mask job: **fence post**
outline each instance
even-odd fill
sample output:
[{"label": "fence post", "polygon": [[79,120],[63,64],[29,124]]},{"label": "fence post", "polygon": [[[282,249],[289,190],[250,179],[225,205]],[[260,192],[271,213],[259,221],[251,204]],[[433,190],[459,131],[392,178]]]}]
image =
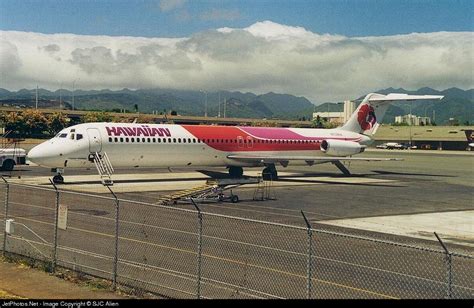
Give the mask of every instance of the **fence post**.
[{"label": "fence post", "polygon": [[445,251],[446,255],[445,260],[446,264],[447,278],[446,276],[447,281],[447,285],[446,296],[447,300],[452,298],[452,254],[447,248],[444,244],[440,237],[438,236],[436,232],[434,232],[434,234]]},{"label": "fence post", "polygon": [[10,185],[9,184],[3,176],[2,175],[2,180],[4,181],[6,186],[5,195],[5,201],[4,199],[5,204],[5,208],[4,215],[5,219],[4,224],[4,232],[3,243],[3,247],[2,254],[4,258],[6,254],[6,241],[7,237],[6,224],[6,220],[8,219],[9,199],[9,189]]},{"label": "fence post", "polygon": [[115,292],[116,288],[117,277],[118,257],[118,253],[119,231],[119,200],[115,193],[111,190],[111,189],[108,185],[106,186],[115,199],[115,245],[113,269],[113,279],[112,288]]},{"label": "fence post", "polygon": [[308,255],[307,264],[307,299],[311,299],[312,297],[312,236],[313,230],[311,225],[309,221],[303,211],[301,209],[301,213],[305,221],[307,228],[308,237],[307,250]]},{"label": "fence post", "polygon": [[58,235],[58,228],[59,208],[59,202],[60,194],[57,188],[57,187],[51,179],[49,179],[50,183],[52,184],[54,188],[56,193],[55,204],[55,212],[54,233],[53,254],[51,273],[55,273],[55,271],[57,263],[57,255]]},{"label": "fence post", "polygon": [[202,219],[202,214],[200,209],[191,197],[190,199],[195,208],[197,209],[198,213],[198,243],[197,264],[197,299],[201,299],[201,276],[202,256],[202,226],[203,222]]}]

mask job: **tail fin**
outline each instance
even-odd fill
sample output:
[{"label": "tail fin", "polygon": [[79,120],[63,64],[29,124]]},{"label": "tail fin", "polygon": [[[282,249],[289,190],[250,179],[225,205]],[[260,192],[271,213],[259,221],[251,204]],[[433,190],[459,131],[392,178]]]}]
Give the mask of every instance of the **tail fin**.
[{"label": "tail fin", "polygon": [[474,141],[474,136],[473,132],[474,130],[472,129],[464,129],[463,132],[464,130],[468,143],[473,143]]},{"label": "tail fin", "polygon": [[378,128],[390,104],[395,101],[426,100],[442,99],[444,96],[430,95],[412,95],[395,93],[391,93],[387,95],[384,95],[376,93],[369,93],[364,99],[346,123],[340,128],[343,130],[369,135],[374,135]]}]

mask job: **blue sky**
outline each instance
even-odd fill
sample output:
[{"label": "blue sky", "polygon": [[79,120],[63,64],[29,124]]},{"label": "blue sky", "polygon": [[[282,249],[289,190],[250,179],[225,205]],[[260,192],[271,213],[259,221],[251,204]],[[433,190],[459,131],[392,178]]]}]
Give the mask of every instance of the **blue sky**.
[{"label": "blue sky", "polygon": [[56,33],[66,33],[96,35],[161,37],[182,37],[206,30],[224,27],[243,28],[260,21],[268,20],[281,24],[303,27],[311,32],[337,34],[351,37],[360,36],[380,36],[418,32],[459,31],[473,31],[474,1],[446,0],[391,0],[266,0],[205,0],[100,0],[96,1],[88,0],[0,0],[0,30],[30,31],[49,34]]},{"label": "blue sky", "polygon": [[250,92],[261,94],[269,92],[285,93],[306,97],[314,102],[337,101],[359,97],[370,92],[390,87],[415,90],[425,86],[441,90],[453,87],[469,89],[474,87],[472,72],[474,68],[473,1],[448,0],[392,0],[252,0],[209,0],[205,1],[193,0],[0,0],[0,87],[13,90],[40,87],[54,90],[60,87],[81,89],[164,88],[213,91],[224,90]]}]

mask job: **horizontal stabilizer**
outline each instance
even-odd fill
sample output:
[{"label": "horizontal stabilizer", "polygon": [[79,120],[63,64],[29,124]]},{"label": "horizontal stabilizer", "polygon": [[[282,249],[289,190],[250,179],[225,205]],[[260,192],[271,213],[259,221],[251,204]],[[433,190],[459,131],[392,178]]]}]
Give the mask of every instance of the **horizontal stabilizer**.
[{"label": "horizontal stabilizer", "polygon": [[386,95],[378,94],[377,93],[370,96],[370,97],[368,101],[372,102],[381,101],[401,101],[422,100],[436,100],[441,99],[445,96],[433,95],[412,95],[400,93],[391,93]]}]

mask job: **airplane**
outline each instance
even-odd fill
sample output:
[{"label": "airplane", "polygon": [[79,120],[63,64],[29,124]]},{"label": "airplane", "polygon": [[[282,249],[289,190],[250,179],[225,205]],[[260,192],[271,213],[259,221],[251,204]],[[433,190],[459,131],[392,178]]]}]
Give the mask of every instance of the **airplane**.
[{"label": "airplane", "polygon": [[473,129],[465,129],[461,130],[464,131],[468,142],[468,149],[470,150],[474,149],[474,138]]},{"label": "airplane", "polygon": [[367,146],[374,141],[370,138],[376,131],[391,102],[399,101],[443,99],[443,96],[429,95],[412,95],[393,93],[386,95],[370,93],[363,100],[347,122],[341,127],[332,129],[291,128],[198,125],[115,123],[87,123],[75,125],[61,130],[55,137],[32,148],[28,154],[29,160],[37,165],[50,168],[56,174],[52,181],[57,184],[64,183],[63,173],[66,168],[90,168],[94,166],[94,160],[106,156],[113,167],[186,167],[205,166],[214,167],[219,166],[228,168],[229,175],[236,178],[243,176],[243,167],[264,167],[262,175],[268,178],[277,179],[278,175],[276,168],[277,163],[286,168],[291,163],[312,165],[326,163],[332,163],[346,175],[351,175],[348,169],[341,163],[347,161],[384,161],[397,160],[390,158],[351,157],[364,151]]}]

